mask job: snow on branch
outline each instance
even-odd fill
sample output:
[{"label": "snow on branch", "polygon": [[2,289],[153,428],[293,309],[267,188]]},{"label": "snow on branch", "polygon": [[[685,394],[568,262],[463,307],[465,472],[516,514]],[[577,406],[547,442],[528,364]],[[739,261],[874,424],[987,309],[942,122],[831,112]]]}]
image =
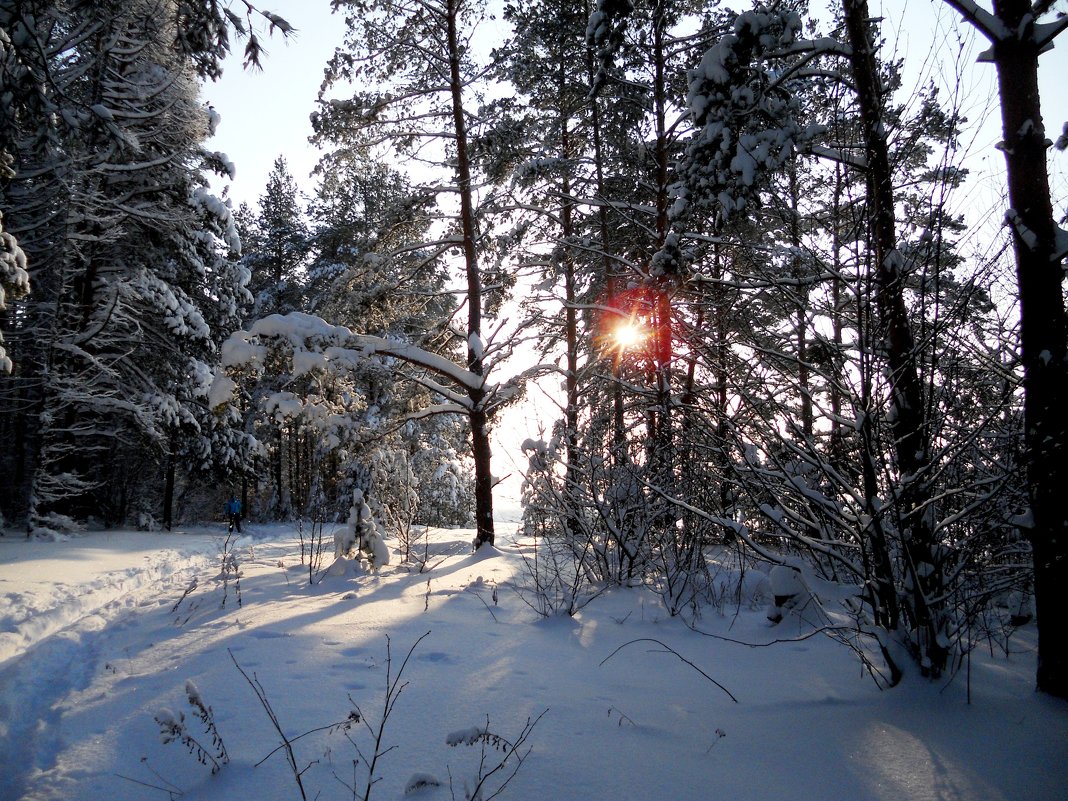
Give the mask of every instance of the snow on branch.
[{"label": "snow on branch", "polygon": [[[29,293],[30,288],[26,257],[14,236],[3,230],[3,217],[0,213],[0,310],[4,310],[8,293],[14,298],[21,297]],[[0,374],[12,371],[13,364],[2,346],[3,338],[0,333]]]},{"label": "snow on branch", "polygon": [[1052,47],[1052,40],[1061,33],[1068,27],[1068,16],[1063,16],[1052,22],[1039,24],[1035,25],[1033,35],[1040,52],[1045,52]]},{"label": "snow on branch", "polygon": [[597,71],[591,86],[590,97],[595,97],[605,85],[617,55],[624,42],[630,18],[634,11],[634,5],[628,0],[598,0],[596,8],[589,18],[585,36],[587,43],[594,51]]},{"label": "snow on branch", "polygon": [[[1007,224],[1011,227],[1026,248],[1033,251],[1038,249],[1042,244],[1037,233],[1026,225],[1016,209],[1008,209],[1005,216]],[[1068,232],[1058,226],[1053,225],[1053,238],[1050,261],[1057,264],[1068,255]]]},{"label": "snow on branch", "polygon": [[981,7],[973,0],[944,0],[944,2],[959,12],[962,17],[992,42],[1002,41],[1009,38],[1010,33],[995,15]]},{"label": "snow on branch", "polygon": [[1023,219],[1015,209],[1008,209],[1006,212],[1006,221],[1012,228],[1027,249],[1034,251],[1038,247],[1039,243],[1038,235],[1024,223]]},{"label": "snow on branch", "polygon": [[1060,150],[1064,150],[1068,149],[1068,121],[1063,124],[1062,132],[1055,143],[1055,147]]},{"label": "snow on branch", "polygon": [[470,411],[472,406],[471,400],[467,395],[453,390],[425,375],[414,375],[410,376],[411,380],[424,388],[437,394],[449,401],[449,405],[454,407],[458,410],[466,413]]},{"label": "snow on branch", "polygon": [[[470,405],[469,393],[484,391],[486,383],[485,378],[458,365],[447,358],[403,341],[356,333],[347,327],[333,325],[316,316],[298,312],[283,315],[273,314],[256,321],[248,330],[235,331],[222,346],[221,365],[227,368],[247,368],[259,373],[264,370],[271,343],[284,345],[291,354],[294,375],[303,375],[318,370],[326,371],[353,369],[375,356],[391,358],[423,368],[432,374],[453,383],[460,391],[452,390],[427,377],[415,378],[419,383],[442,395],[453,405],[467,409]],[[213,398],[224,398],[227,390],[217,377]]]},{"label": "snow on branch", "polygon": [[1054,229],[1055,240],[1054,245],[1054,252],[1050,260],[1056,263],[1068,258],[1068,232],[1055,224]]},{"label": "snow on branch", "polygon": [[813,155],[833,161],[862,170],[867,170],[867,160],[862,156],[857,154],[849,153],[843,150],[815,144],[809,144],[804,150]]},{"label": "snow on branch", "polygon": [[838,40],[832,37],[821,37],[814,39],[800,39],[793,42],[779,50],[768,51],[766,58],[784,58],[799,55],[805,55],[809,57],[803,63],[815,56],[832,55],[848,57],[852,54],[852,49],[849,44]]},{"label": "snow on branch", "polygon": [[378,355],[390,356],[417,366],[423,367],[438,375],[449,379],[461,387],[470,390],[479,390],[484,387],[485,378],[465,369],[446,358],[405,342],[398,342],[368,335],[354,335],[353,341],[365,356]]},{"label": "snow on branch", "polygon": [[821,55],[841,55],[843,46],[831,39],[802,40],[802,18],[794,11],[760,8],[737,15],[731,32],[720,38],[703,56],[697,68],[689,72],[687,103],[697,129],[680,168],[682,180],[675,188],[676,200],[672,210],[673,219],[682,219],[692,205],[717,209],[720,216],[729,217],[758,200],[757,185],[765,174],[778,170],[825,130],[820,124],[804,124],[801,104],[791,88],[790,69],[798,66],[782,59],[800,57],[802,65]]}]

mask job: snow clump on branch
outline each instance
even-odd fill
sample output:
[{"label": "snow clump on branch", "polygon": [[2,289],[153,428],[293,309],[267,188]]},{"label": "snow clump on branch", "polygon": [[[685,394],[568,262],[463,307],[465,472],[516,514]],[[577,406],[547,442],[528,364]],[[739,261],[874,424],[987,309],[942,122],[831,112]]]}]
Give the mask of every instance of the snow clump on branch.
[{"label": "snow clump on branch", "polygon": [[687,102],[697,128],[682,165],[683,180],[672,189],[676,197],[672,211],[675,218],[684,215],[693,204],[715,210],[724,218],[741,211],[757,199],[756,186],[764,173],[777,171],[824,129],[820,126],[802,124],[800,103],[791,91],[789,77],[768,62],[798,51],[803,22],[796,12],[761,8],[738,15],[730,32],[705,53],[698,67],[690,71]]},{"label": "snow clump on branch", "polygon": [[[26,257],[14,236],[3,230],[3,217],[0,213],[0,310],[5,309],[8,292],[14,299],[26,295],[30,289]],[[2,346],[3,338],[0,334],[0,374],[12,371],[13,364]]]}]

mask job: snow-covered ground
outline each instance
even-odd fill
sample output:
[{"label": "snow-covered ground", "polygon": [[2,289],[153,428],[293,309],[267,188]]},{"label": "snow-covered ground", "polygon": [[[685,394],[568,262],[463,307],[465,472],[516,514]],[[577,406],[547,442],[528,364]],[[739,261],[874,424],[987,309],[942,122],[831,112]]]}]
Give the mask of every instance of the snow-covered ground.
[{"label": "snow-covered ground", "polygon": [[[233,548],[240,575],[220,570],[224,537],[216,527],[171,534],[110,532],[52,544],[0,539],[0,798],[81,801],[140,799],[301,799],[282,741],[247,678],[259,685],[291,745],[307,799],[363,799],[387,686],[417,639],[379,745],[372,799],[401,799],[409,782],[420,785],[407,798],[460,799],[478,774],[484,728],[512,741],[541,714],[526,742],[531,752],[501,798],[546,801],[640,799],[759,801],[925,801],[1063,801],[1068,791],[1068,704],[1033,693],[1034,628],[1024,628],[1011,640],[1012,654],[977,652],[972,659],[970,706],[963,675],[948,686],[909,675],[898,689],[879,691],[846,649],[821,636],[761,647],[747,646],[808,633],[795,617],[771,628],[761,598],[706,611],[699,625],[736,643],[698,634],[666,615],[656,596],[643,590],[616,590],[601,596],[574,618],[540,620],[511,588],[523,573],[518,548],[506,537],[485,553],[471,554],[472,531],[430,531],[428,572],[394,564],[375,575],[331,576],[310,586],[293,526],[255,526]],[[157,719],[165,708],[216,758],[218,751],[186,698],[190,690],[209,707],[229,760],[215,775],[179,742],[162,743]],[[727,689],[737,702],[701,674],[651,640],[668,645]],[[495,768],[504,754],[489,745],[483,771]],[[362,722],[332,728],[359,706]]]}]

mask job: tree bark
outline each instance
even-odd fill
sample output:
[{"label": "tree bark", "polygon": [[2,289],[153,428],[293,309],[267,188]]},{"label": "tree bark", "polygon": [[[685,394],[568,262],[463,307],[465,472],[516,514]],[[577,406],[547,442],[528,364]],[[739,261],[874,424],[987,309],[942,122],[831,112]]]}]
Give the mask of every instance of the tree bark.
[{"label": "tree bark", "polygon": [[163,517],[162,524],[164,529],[168,531],[172,531],[173,519],[173,504],[175,481],[176,465],[176,461],[174,453],[174,442],[172,437],[171,447],[166,457],[165,480],[163,506]]},{"label": "tree bark", "polygon": [[[625,413],[620,360],[617,353],[612,359],[611,368],[610,396],[612,408],[611,439],[610,447],[613,464],[620,465],[624,463],[626,456]],[[606,204],[602,202],[597,204],[597,214],[605,298],[605,306],[610,309],[618,309],[619,280],[615,273],[609,253],[610,236]],[[604,172],[605,151],[602,132],[602,120],[598,96],[596,92],[589,97],[591,129],[594,155],[595,196],[602,200],[607,196]],[[596,81],[595,50],[587,45],[586,54],[586,63],[589,85],[594,86]],[[587,11],[592,14],[594,5],[587,1]]]},{"label": "tree bark", "polygon": [[[673,336],[671,299],[670,295],[676,275],[664,274],[655,277],[655,307],[653,311],[653,357],[655,373],[656,412],[653,416],[655,429],[650,433],[654,451],[653,460],[655,480],[667,489],[674,466],[671,409]],[[662,1],[656,0],[653,11],[653,49],[654,71],[653,96],[656,132],[655,151],[656,173],[656,237],[655,247],[658,252],[665,243],[668,226],[668,198],[669,162],[667,129],[666,54],[664,37],[666,22]]]},{"label": "tree bark", "polygon": [[[457,28],[460,0],[447,0],[447,38],[453,123],[455,135],[457,173],[461,212],[462,248],[466,271],[468,316],[468,370],[479,377],[484,375],[481,329],[482,325],[482,290],[475,239],[476,233],[470,161],[468,152],[467,131],[462,91],[461,52]],[[484,407],[485,387],[480,386],[467,392],[472,405],[469,415],[475,475],[476,536],[475,547],[494,543],[494,526],[492,504],[491,444],[489,440],[489,420]]]},{"label": "tree bark", "polygon": [[[561,232],[565,245],[562,257],[565,283],[566,405],[565,411],[566,441],[566,464],[564,496],[566,503],[566,522],[567,534],[573,536],[577,534],[579,527],[576,511],[579,480],[578,415],[579,400],[578,377],[578,336],[575,262],[570,249],[570,240],[573,235],[573,204],[570,199],[571,191],[570,175],[565,171],[561,184],[561,195],[564,199],[561,208]],[[561,158],[566,162],[571,156],[569,128],[566,112],[562,107],[559,120],[561,137],[560,148]],[[565,99],[566,77],[563,63],[560,63],[558,90],[561,105]]]},{"label": "tree bark", "polygon": [[1061,697],[1068,697],[1068,621],[1060,610],[1059,595],[1068,583],[1068,518],[1063,509],[1063,495],[1068,484],[1068,327],[1064,302],[1062,261],[1056,257],[1056,235],[1046,158],[1047,142],[1042,119],[1038,80],[1039,47],[1034,38],[1034,22],[1028,0],[994,0],[994,12],[1010,34],[995,43],[993,53],[998,79],[1010,209],[1007,214],[1016,261],[1021,323],[1021,348],[1024,371],[1024,434],[1033,527],[1028,531],[1033,551],[1038,639],[1037,689]]},{"label": "tree bark", "polygon": [[893,179],[883,115],[883,97],[867,0],[842,0],[846,31],[851,47],[850,61],[864,130],[870,243],[875,261],[876,297],[880,334],[889,369],[891,424],[898,475],[896,498],[899,531],[904,544],[905,568],[911,580],[904,600],[921,670],[926,675],[940,676],[949,658],[943,636],[942,563],[930,519],[930,493],[926,476],[930,463],[926,415],[916,359],[916,349],[904,299],[904,261],[897,247]]},{"label": "tree bark", "polygon": [[795,290],[797,295],[796,342],[797,373],[800,407],[800,430],[806,439],[811,440],[814,433],[814,418],[808,348],[809,284],[808,277],[804,272],[801,256],[801,233],[799,203],[800,193],[796,163],[789,163],[788,168],[789,202],[787,227],[791,246],[794,252],[791,262],[793,277],[797,282]]}]

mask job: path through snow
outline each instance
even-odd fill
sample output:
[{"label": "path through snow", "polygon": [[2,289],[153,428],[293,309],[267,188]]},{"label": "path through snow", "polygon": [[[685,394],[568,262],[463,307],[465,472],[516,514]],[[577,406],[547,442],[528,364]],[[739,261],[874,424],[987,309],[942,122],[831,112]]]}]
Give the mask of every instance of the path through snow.
[{"label": "path through snow", "polygon": [[73,691],[84,689],[100,668],[97,641],[107,630],[128,625],[143,608],[158,606],[160,596],[173,594],[216,558],[220,547],[218,532],[201,531],[194,534],[152,534],[124,531],[103,533],[59,543],[0,538],[0,596],[4,601],[0,618],[0,775],[2,797],[17,798],[28,773],[50,768],[62,743],[56,731],[61,715],[56,705]]}]

